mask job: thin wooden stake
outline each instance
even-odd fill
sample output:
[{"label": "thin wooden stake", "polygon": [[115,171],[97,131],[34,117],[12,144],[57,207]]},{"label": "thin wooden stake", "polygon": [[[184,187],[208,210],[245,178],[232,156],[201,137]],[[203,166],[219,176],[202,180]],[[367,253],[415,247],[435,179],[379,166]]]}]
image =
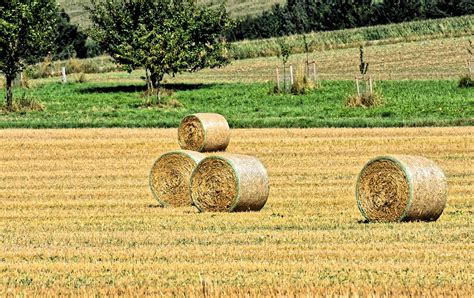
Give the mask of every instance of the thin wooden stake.
[{"label": "thin wooden stake", "polygon": [[293,72],[293,65],[291,65],[290,68],[290,77],[291,87],[294,83]]},{"label": "thin wooden stake", "polygon": [[61,69],[61,80],[63,84],[67,83],[67,80],[66,69],[67,68],[63,67]]},{"label": "thin wooden stake", "polygon": [[355,77],[356,84],[356,88],[358,96],[361,96],[360,92],[359,81],[358,77]]},{"label": "thin wooden stake", "polygon": [[278,91],[282,90],[280,88],[280,78],[279,80],[280,76],[279,73],[279,69],[280,68],[276,67],[276,77],[277,87]]}]

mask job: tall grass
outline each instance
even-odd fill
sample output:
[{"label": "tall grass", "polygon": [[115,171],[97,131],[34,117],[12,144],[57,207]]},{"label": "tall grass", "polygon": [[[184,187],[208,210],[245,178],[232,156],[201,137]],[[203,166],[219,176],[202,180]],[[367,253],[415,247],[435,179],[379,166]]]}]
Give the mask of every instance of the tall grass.
[{"label": "tall grass", "polygon": [[104,73],[119,70],[120,68],[113,61],[111,57],[107,56],[95,57],[97,58],[81,59],[71,58],[71,59],[60,61],[52,61],[47,59],[35,65],[30,66],[27,70],[28,76],[33,79],[60,76],[62,67],[66,67],[66,74],[79,73]]},{"label": "tall grass", "polygon": [[[474,15],[468,16],[430,20],[409,22],[398,24],[383,25],[350,29],[312,33],[306,34],[310,51],[332,49],[346,48],[355,47],[361,45],[387,44],[445,37],[465,36],[474,34]],[[273,56],[277,55],[279,47],[276,37],[271,39],[253,40],[249,40],[233,43],[231,46],[231,54],[236,59],[243,59],[261,57]],[[293,49],[293,53],[302,53],[305,51],[302,35],[286,36],[286,40]]]}]

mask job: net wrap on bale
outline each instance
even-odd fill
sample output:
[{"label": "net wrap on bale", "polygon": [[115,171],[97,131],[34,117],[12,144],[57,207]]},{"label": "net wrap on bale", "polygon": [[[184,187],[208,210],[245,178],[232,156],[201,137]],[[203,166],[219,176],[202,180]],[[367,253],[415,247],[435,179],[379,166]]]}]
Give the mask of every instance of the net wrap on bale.
[{"label": "net wrap on bale", "polygon": [[178,129],[178,142],[181,148],[187,150],[191,150],[200,152],[223,151],[226,149],[230,141],[230,129],[227,121],[221,114],[207,113],[199,113],[195,114],[189,115],[182,120]]},{"label": "net wrap on bale", "polygon": [[150,189],[153,195],[162,206],[172,206],[176,207],[183,206],[191,206],[192,202],[189,191],[190,178],[193,170],[200,161],[206,156],[202,153],[184,150],[178,150],[163,154],[155,161],[150,171],[149,178],[149,183]]},{"label": "net wrap on bale", "polygon": [[356,188],[356,198],[358,207],[362,214],[368,221],[377,222],[420,221],[436,221],[443,212],[447,199],[447,181],[442,169],[434,162],[424,157],[405,155],[394,155],[392,156],[383,156],[370,160],[361,171],[358,178]]},{"label": "net wrap on bale", "polygon": [[191,196],[195,206],[201,211],[225,212],[258,211],[262,209],[266,202],[269,195],[269,180],[267,171],[263,164],[255,157],[243,155],[222,153],[218,155],[208,157],[204,159],[198,164],[191,177]]}]

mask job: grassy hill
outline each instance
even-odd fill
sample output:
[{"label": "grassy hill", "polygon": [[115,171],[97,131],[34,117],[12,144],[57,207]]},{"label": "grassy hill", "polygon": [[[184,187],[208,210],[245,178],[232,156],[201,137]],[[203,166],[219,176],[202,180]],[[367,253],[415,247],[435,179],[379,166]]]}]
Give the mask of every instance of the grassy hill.
[{"label": "grassy hill", "polygon": [[[285,3],[285,0],[227,0],[227,5],[228,9],[232,16],[238,17],[239,16],[243,16],[251,14],[255,14],[269,8],[273,5],[277,3]],[[89,3],[89,0],[58,0],[59,5],[65,9],[67,13],[71,16],[72,21],[82,26],[86,26],[89,22],[87,15],[84,10],[83,6]],[[198,2],[208,5],[215,6],[222,2],[219,0],[198,0]]]}]

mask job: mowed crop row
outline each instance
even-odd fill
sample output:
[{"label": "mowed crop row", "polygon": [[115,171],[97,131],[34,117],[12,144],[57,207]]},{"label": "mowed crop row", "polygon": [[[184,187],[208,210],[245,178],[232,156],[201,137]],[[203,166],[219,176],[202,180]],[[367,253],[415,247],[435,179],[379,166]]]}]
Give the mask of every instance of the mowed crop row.
[{"label": "mowed crop row", "polygon": [[[330,49],[353,48],[362,45],[366,46],[371,45],[394,44],[404,42],[410,42],[450,37],[471,36],[474,31],[474,16],[459,17],[429,20],[408,22],[397,24],[391,24],[330,31],[314,32],[305,34],[307,45],[310,52]],[[273,56],[277,56],[280,50],[279,39],[275,38],[267,38],[269,39],[251,40],[245,40],[232,43],[231,52],[232,57],[240,59]],[[302,34],[283,37],[288,46],[291,48],[293,53],[305,53],[305,47]]]},{"label": "mowed crop row", "polygon": [[[466,37],[450,38],[399,43],[387,45],[373,45],[365,48],[365,61],[369,63],[369,72],[375,79],[390,80],[417,79],[457,79],[463,74],[467,72],[467,46],[469,45],[467,36]],[[275,57],[235,60],[229,65],[223,68],[203,70],[195,74],[184,73],[178,76],[174,81],[217,82],[258,82],[275,80],[275,68],[282,65],[281,60]],[[359,48],[349,48],[336,50],[318,51],[309,54],[309,59],[315,61],[317,66],[318,78],[327,80],[352,79],[359,73]],[[306,58],[306,54],[298,54],[290,56],[289,63],[301,68]]]},{"label": "mowed crop row", "polygon": [[[413,80],[458,79],[468,72],[467,66],[469,37],[456,37],[454,38],[431,39],[411,42],[404,42],[382,45],[373,45],[365,47],[365,59],[369,64],[369,73],[377,80]],[[238,82],[249,83],[274,81],[276,75],[275,68],[283,66],[281,60],[276,57],[265,57],[231,61],[229,65],[219,68],[205,69],[195,73],[185,73],[179,74],[174,77],[169,76],[165,77],[165,82],[174,83],[234,83]],[[353,79],[359,72],[359,47],[342,49],[332,49],[321,51],[316,51],[309,54],[309,59],[315,61],[317,66],[318,79],[329,80]],[[104,73],[85,74],[86,81],[143,83],[144,70],[136,70],[130,74],[120,71]],[[108,70],[120,68],[115,66],[105,56],[93,59],[77,60],[78,68],[98,69],[102,67]],[[302,70],[306,58],[306,54],[295,54],[290,57],[289,63]],[[60,80],[55,77],[43,79],[32,80],[32,85]],[[69,78],[73,81],[78,80],[79,74],[72,74]],[[0,87],[2,82],[0,78]]]},{"label": "mowed crop row", "polygon": [[[457,79],[467,72],[467,53],[468,37],[459,37],[382,45],[373,45],[365,48],[365,59],[369,64],[369,73],[377,80],[400,80],[413,79],[417,80],[450,79]],[[165,77],[165,82],[176,83],[229,83],[242,82],[247,83],[275,81],[275,67],[281,67],[281,61],[276,57],[266,57],[240,60],[236,60],[224,67],[204,70],[194,73],[183,73],[174,77]],[[312,52],[309,56],[310,60],[316,61],[317,66],[318,78],[324,80],[330,80],[353,79],[359,72],[359,48],[354,48]],[[86,74],[87,80],[96,81],[139,83],[144,81],[140,78],[145,74],[141,69],[129,74],[122,72],[115,72],[96,74]],[[297,67],[301,68],[306,58],[305,54],[291,55],[289,62]],[[34,84],[59,80],[56,78],[33,80]]]},{"label": "mowed crop row", "polygon": [[[0,254],[0,296],[9,293],[50,294],[183,294],[195,295],[258,294],[399,294],[468,295],[473,292],[472,280],[474,244],[472,240],[474,167],[474,127],[456,128],[384,129],[266,129],[233,130],[229,151],[258,156],[268,168],[271,184],[270,200],[261,212],[232,214],[198,213],[192,208],[161,209],[148,190],[148,172],[153,161],[163,152],[177,148],[176,129],[3,130],[0,136],[0,236],[2,247]],[[423,155],[435,161],[445,170],[449,183],[448,205],[439,221],[433,223],[365,224],[355,204],[354,187],[357,174],[369,158],[388,153]]]}]

